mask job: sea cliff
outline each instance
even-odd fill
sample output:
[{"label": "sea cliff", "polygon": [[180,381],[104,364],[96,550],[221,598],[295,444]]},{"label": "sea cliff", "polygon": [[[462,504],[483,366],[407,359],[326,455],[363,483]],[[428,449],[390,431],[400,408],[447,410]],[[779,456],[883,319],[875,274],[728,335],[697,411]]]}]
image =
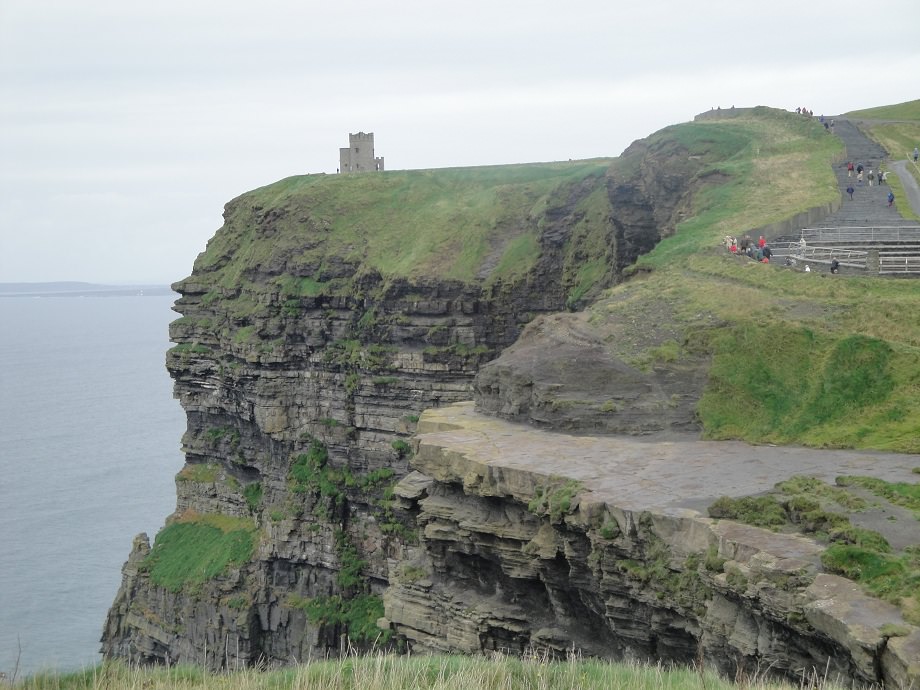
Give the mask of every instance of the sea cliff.
[{"label": "sea cliff", "polygon": [[714,353],[710,335],[726,323],[712,312],[693,312],[692,321],[655,297],[644,320],[619,320],[615,332],[599,330],[596,304],[606,288],[643,277],[642,257],[670,239],[712,191],[732,180],[724,141],[680,133],[637,142],[618,159],[501,167],[288,178],[228,202],[223,223],[187,279],[180,281],[167,366],[189,423],[182,440],[186,464],[177,477],[177,508],[152,545],[146,534],[136,538],[102,636],[104,656],[150,663],[195,663],[214,668],[295,662],[373,646],[466,652],[531,649],[690,662],[705,653],[728,673],[764,662],[785,675],[832,658],[836,669],[861,681],[898,681],[916,675],[917,631],[890,640],[869,623],[863,635],[818,602],[840,600],[807,590],[844,587],[821,570],[816,542],[791,535],[760,549],[757,532],[684,515],[590,499],[579,479],[566,475],[564,452],[555,471],[512,467],[482,472],[452,445],[429,437],[440,428],[463,434],[464,423],[436,415],[474,397],[481,413],[558,432],[644,436],[700,433],[699,405]]}]

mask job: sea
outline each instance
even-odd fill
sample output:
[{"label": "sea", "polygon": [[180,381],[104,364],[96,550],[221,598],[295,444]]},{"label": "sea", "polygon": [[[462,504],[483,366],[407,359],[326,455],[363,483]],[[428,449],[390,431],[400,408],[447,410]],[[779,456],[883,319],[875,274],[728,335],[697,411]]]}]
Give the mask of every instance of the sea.
[{"label": "sea", "polygon": [[178,316],[171,308],[177,296],[164,287],[122,288],[90,286],[82,290],[71,285],[54,291],[31,286],[0,290],[0,671],[8,680],[42,671],[65,672],[90,667],[102,660],[98,652],[105,617],[121,582],[121,571],[135,535],[145,531],[152,539],[176,505],[174,477],[184,464],[179,445],[186,421],[165,368],[165,352],[169,347],[168,324]]}]

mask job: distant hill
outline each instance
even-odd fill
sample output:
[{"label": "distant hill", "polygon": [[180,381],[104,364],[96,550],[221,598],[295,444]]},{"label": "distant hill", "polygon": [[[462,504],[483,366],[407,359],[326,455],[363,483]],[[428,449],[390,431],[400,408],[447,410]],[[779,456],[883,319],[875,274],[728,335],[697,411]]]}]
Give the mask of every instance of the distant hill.
[{"label": "distant hill", "polygon": [[114,296],[165,296],[173,294],[169,286],[165,285],[110,285],[71,281],[59,281],[55,282],[0,283],[0,297],[20,297],[61,296],[78,297],[97,296],[101,297]]}]

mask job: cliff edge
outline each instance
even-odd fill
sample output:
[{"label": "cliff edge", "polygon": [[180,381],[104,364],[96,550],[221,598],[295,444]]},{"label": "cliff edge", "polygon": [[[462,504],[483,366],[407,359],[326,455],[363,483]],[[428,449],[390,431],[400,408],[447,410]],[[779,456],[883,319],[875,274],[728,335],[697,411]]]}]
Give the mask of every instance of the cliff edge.
[{"label": "cliff edge", "polygon": [[[917,637],[908,619],[905,635],[882,635],[875,624],[894,610],[879,605],[858,634],[846,613],[828,613],[832,600],[862,616],[854,584],[843,599],[815,590],[849,586],[822,570],[819,541],[708,520],[700,503],[673,510],[647,499],[635,464],[605,467],[605,483],[635,488],[635,504],[618,495],[590,497],[592,481],[571,471],[583,445],[611,443],[606,453],[641,462],[655,447],[615,439],[624,434],[667,443],[703,436],[820,445],[830,432],[852,445],[913,451],[915,407],[896,373],[916,365],[915,351],[883,341],[890,304],[904,297],[886,292],[874,313],[844,311],[856,288],[812,282],[723,255],[719,238],[739,225],[762,227],[832,207],[840,198],[817,171],[806,186],[772,174],[788,163],[827,173],[840,148],[815,123],[764,108],[725,120],[674,126],[634,144],[618,159],[499,167],[290,178],[240,196],[225,208],[224,223],[178,291],[167,366],[189,423],[182,440],[186,464],[177,477],[177,509],[151,545],[145,534],[136,539],[102,635],[104,656],[148,663],[193,663],[215,668],[294,662],[374,646],[469,652],[528,648],[691,661],[699,650],[724,657],[727,671],[762,661],[783,672],[833,656],[835,667],[868,680],[913,678]],[[485,420],[519,429],[493,438],[487,472],[465,454],[473,412],[452,405],[474,399]],[[557,433],[554,464],[509,461],[513,449],[529,447],[537,426]],[[661,472],[687,458],[666,453]],[[436,409],[464,410],[462,418],[439,417]],[[767,320],[756,305],[772,294]],[[452,432],[449,441],[433,441],[437,430]]]}]

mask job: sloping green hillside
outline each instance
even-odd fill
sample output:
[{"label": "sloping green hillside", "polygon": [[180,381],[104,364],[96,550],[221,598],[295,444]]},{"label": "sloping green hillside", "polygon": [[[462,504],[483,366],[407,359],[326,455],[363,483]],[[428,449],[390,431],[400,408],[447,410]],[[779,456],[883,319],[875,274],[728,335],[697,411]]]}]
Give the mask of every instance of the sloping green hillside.
[{"label": "sloping green hillside", "polygon": [[898,104],[882,106],[867,109],[852,111],[846,114],[848,118],[859,119],[904,120],[920,121],[920,100],[915,100]]},{"label": "sloping green hillside", "polygon": [[[725,177],[696,196],[694,214],[637,265],[650,272],[614,289],[590,308],[592,323],[614,352],[631,361],[653,361],[662,353],[661,331],[670,334],[669,358],[707,353],[713,358],[707,387],[698,409],[706,437],[737,438],[753,442],[798,443],[816,446],[859,447],[920,452],[920,323],[914,314],[920,297],[920,281],[836,276],[797,272],[773,265],[763,265],[729,255],[720,244],[724,234],[739,235],[839,196],[830,164],[841,151],[835,138],[826,136],[818,123],[782,113],[754,111],[741,117],[706,124],[710,130],[747,143],[727,149],[729,154],[714,167]],[[700,126],[697,122],[665,130],[653,136],[687,136]],[[622,322],[635,324],[631,339],[622,338]],[[668,330],[653,321],[656,314],[669,314]]]}]

